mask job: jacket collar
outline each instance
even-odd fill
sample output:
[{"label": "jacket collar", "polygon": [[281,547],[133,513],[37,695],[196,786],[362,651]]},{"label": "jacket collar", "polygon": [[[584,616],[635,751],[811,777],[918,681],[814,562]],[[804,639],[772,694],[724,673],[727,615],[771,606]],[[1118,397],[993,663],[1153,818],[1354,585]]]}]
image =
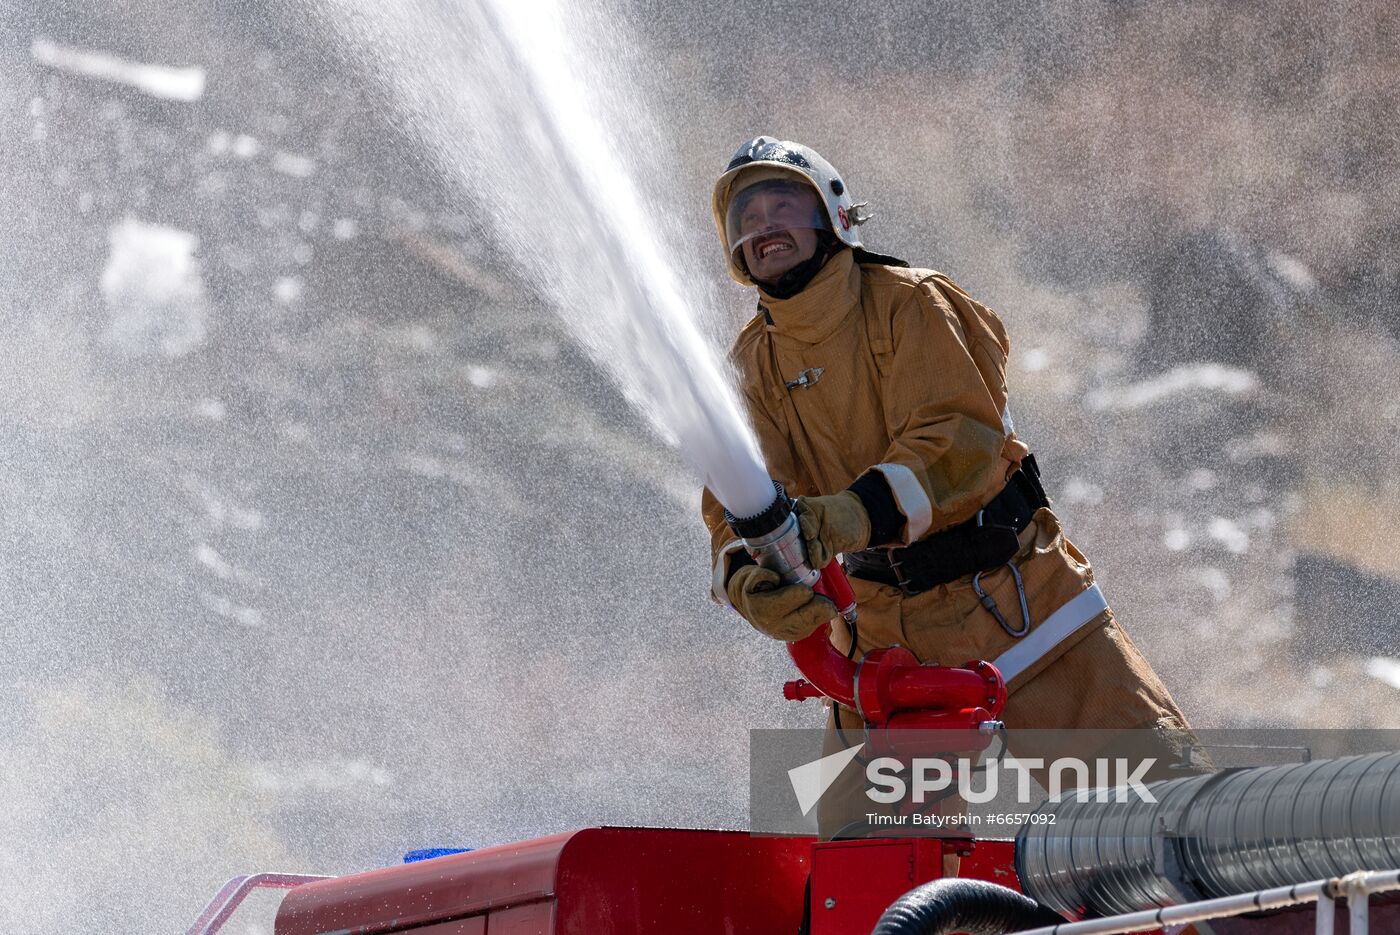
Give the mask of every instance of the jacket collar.
[{"label": "jacket collar", "polygon": [[764,294],[760,288],[760,309],[766,313],[766,331],[790,337],[807,344],[818,343],[834,332],[860,304],[860,268],[855,264],[852,250],[843,249],[830,259],[803,291],[786,299],[777,299]]}]

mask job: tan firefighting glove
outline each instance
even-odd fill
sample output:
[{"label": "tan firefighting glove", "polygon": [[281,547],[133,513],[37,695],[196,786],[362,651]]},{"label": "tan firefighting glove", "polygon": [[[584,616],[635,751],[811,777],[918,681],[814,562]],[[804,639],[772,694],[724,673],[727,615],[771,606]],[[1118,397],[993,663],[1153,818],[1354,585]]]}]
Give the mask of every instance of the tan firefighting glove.
[{"label": "tan firefighting glove", "polygon": [[756,629],[776,639],[789,642],[800,640],[837,615],[836,607],[830,600],[817,595],[809,588],[800,584],[782,586],[778,573],[757,565],[745,565],[734,571],[727,585],[726,592],[731,604]]},{"label": "tan firefighting glove", "polygon": [[799,498],[796,503],[800,529],[808,555],[809,565],[818,570],[824,568],[837,554],[862,550],[868,546],[871,533],[870,517],[859,496],[850,489],[834,495]]}]

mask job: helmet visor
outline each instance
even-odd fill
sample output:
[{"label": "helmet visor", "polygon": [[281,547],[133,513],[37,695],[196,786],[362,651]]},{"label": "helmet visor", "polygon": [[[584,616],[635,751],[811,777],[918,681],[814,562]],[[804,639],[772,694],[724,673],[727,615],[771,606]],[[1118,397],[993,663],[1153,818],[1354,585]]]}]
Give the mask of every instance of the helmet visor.
[{"label": "helmet visor", "polygon": [[731,254],[740,249],[744,243],[760,236],[783,230],[803,229],[830,229],[822,202],[809,184],[790,178],[769,178],[745,187],[732,196],[726,214],[726,237]]}]

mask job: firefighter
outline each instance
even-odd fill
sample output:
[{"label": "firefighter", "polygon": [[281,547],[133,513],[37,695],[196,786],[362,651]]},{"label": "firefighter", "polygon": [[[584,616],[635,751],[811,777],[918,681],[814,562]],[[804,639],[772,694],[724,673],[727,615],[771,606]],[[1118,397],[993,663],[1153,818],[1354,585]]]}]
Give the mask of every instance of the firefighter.
[{"label": "firefighter", "polygon": [[[1180,735],[1187,723],[1170,694],[1108,608],[1085,556],[1069,541],[1042,488],[1036,463],[1012,424],[1005,375],[1009,343],[1001,320],[944,275],[865,250],[857,228],[871,217],[833,167],[812,149],[795,143],[760,136],[741,147],[715,185],[712,207],[730,273],[739,283],[758,288],[758,312],[739,333],[732,350],[745,401],[770,473],[796,500],[802,533],[814,568],[841,554],[859,604],[856,634],[834,619],[832,643],[856,655],[898,643],[924,662],[956,666],[977,658],[994,661],[1008,680],[1009,700],[1002,716],[1010,729],[1051,728],[1147,729],[1163,739]],[[724,520],[723,508],[706,489],[702,509],[712,537],[714,594],[759,630],[782,641],[799,640],[836,616],[831,602],[754,564]],[[828,719],[828,749],[863,724],[856,712],[834,705]]]}]

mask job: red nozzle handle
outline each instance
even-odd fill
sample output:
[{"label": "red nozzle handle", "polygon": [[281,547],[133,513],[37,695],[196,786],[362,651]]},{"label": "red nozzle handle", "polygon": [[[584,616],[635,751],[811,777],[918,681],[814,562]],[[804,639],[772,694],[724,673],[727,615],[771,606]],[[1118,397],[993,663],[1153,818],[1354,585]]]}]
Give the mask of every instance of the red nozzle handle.
[{"label": "red nozzle handle", "polygon": [[831,599],[843,617],[847,616],[855,607],[856,599],[848,578],[843,568],[836,559],[832,559],[821,571],[820,579],[813,589],[816,593]]}]

